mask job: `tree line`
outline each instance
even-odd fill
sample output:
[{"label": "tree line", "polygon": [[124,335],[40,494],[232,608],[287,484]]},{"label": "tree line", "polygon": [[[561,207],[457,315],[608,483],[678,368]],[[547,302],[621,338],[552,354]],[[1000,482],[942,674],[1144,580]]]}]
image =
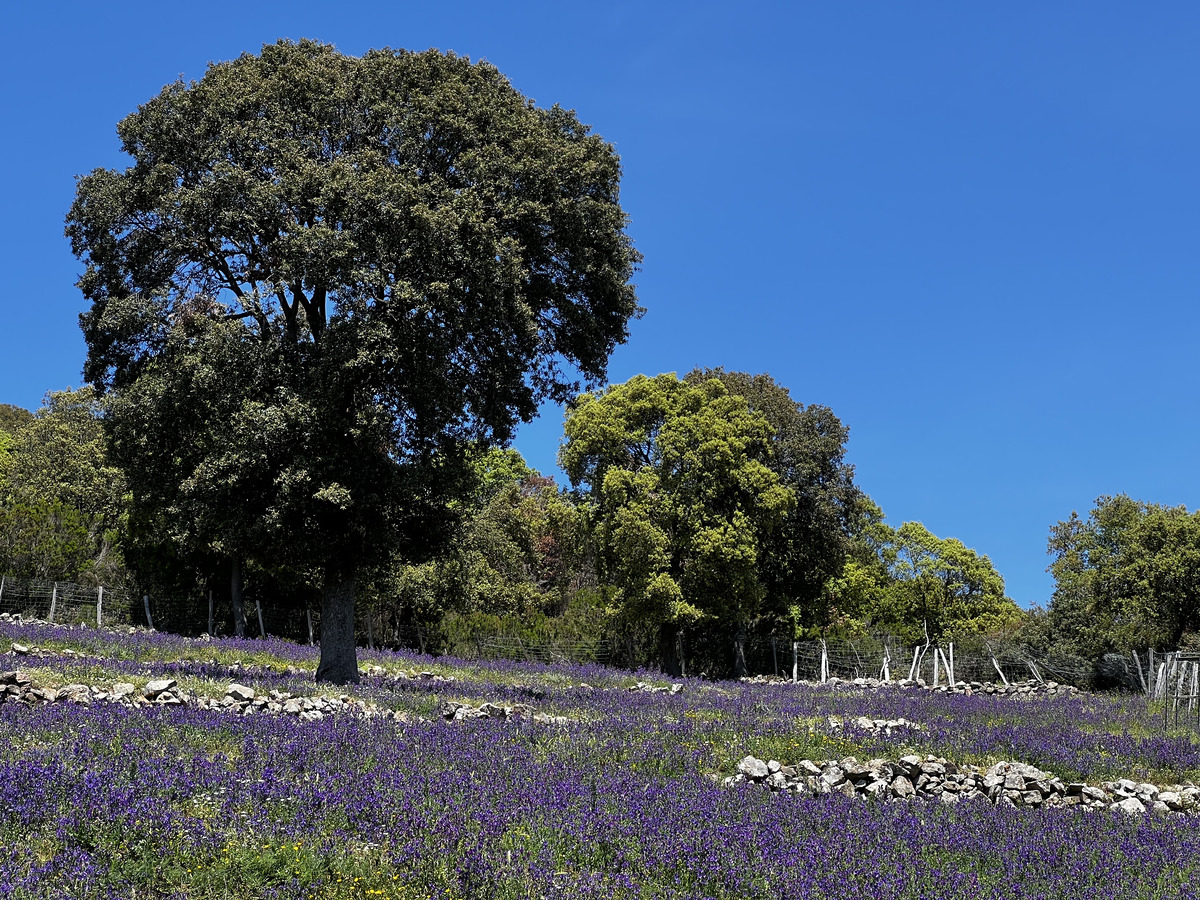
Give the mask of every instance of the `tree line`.
[{"label": "tree line", "polygon": [[[1019,634],[1063,653],[1093,655],[1132,640],[1176,642],[1192,632],[1190,514],[1105,498],[1087,522],[1073,518],[1051,532],[1058,588],[1048,610],[1027,615],[1013,603],[989,558],[910,521],[892,528],[844,462],[848,430],[829,408],[799,402],[769,375],[706,368],[606,385],[607,360],[641,312],[633,280],[641,258],[627,232],[616,150],[566,109],[537,107],[491,65],[444,53],[377,50],[356,58],[309,40],[281,41],[166,86],[116,128],[130,166],[81,176],[65,229],[82,271],[85,389],[50,394],[37,413],[6,407],[0,420],[0,569],[34,577],[124,582],[136,593],[175,596],[213,591],[227,601],[233,633],[246,632],[246,599],[321,610],[321,681],[356,681],[355,605],[441,641],[475,621],[567,634],[603,631],[647,642],[666,669],[676,668],[680,634],[719,636],[758,630],[789,636],[887,630],[909,641]],[[568,404],[559,461],[569,485],[530,470],[508,443],[547,399]]]},{"label": "tree line", "polygon": [[[537,641],[634,640],[652,649],[665,669],[678,672],[683,634],[695,664],[715,673],[736,671],[733,640],[736,634],[775,634],[782,639],[892,634],[905,643],[996,640],[1074,665],[1097,667],[1105,654],[1133,647],[1171,648],[1196,642],[1200,555],[1200,514],[1119,497],[1101,497],[1085,519],[1074,513],[1051,528],[1049,544],[1056,587],[1047,609],[1022,610],[1005,595],[1003,579],[988,559],[954,539],[941,539],[916,521],[889,526],[844,459],[848,430],[828,408],[798,403],[769,376],[712,369],[635,379],[578,397],[568,408],[560,457],[568,485],[531,469],[514,449],[478,446],[467,457],[467,487],[447,503],[447,533],[421,557],[399,552],[360,568],[360,600],[381,625],[377,639],[420,631],[425,646],[435,652],[472,633],[505,632]],[[318,605],[321,591],[312,574],[256,557],[244,558],[235,578],[216,552],[191,553],[185,531],[161,533],[140,525],[121,469],[112,462],[105,439],[107,401],[88,388],[52,393],[37,412],[0,406],[0,569],[10,575],[124,587],[131,593],[201,594],[216,588],[225,632],[247,634],[244,597],[282,609]]]}]

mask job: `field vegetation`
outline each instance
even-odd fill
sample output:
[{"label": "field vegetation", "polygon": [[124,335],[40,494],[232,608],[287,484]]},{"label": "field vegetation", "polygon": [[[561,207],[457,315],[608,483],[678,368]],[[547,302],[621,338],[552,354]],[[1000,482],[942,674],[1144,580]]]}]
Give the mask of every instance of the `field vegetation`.
[{"label": "field vegetation", "polygon": [[[151,704],[131,707],[107,702],[0,705],[0,795],[1,897],[146,898],[337,897],[447,898],[610,897],[648,898],[917,897],[1183,897],[1200,887],[1193,818],[1108,811],[1011,808],[988,803],[870,802],[834,794],[813,799],[718,783],[747,754],[782,762],[932,753],[960,762],[1028,761],[1069,781],[1120,778],[1177,783],[1200,777],[1200,741],[1189,730],[1166,730],[1142,697],[1085,695],[1027,699],[823,685],[769,685],[682,679],[677,693],[634,689],[669,684],[656,674],[590,666],[474,662],[364,649],[361,683],[343,688],[313,684],[319,651],[279,640],[192,640],[174,635],[0,624],[0,653],[17,644],[34,651],[11,659],[39,685],[133,683],[139,692],[152,679],[174,678],[185,693],[218,699],[234,681],[263,694],[349,696],[392,714],[332,713],[314,722],[288,716]],[[524,705],[567,720],[565,724],[491,719],[445,720],[445,703]],[[890,737],[829,725],[829,719],[861,715],[915,721],[926,727]]]}]

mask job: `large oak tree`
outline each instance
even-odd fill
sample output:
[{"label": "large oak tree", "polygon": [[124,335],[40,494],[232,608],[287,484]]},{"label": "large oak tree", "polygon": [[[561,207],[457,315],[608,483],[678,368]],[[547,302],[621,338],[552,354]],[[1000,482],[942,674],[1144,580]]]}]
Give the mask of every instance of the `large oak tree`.
[{"label": "large oak tree", "polygon": [[[317,678],[338,682],[358,680],[353,631],[355,575],[365,564],[423,529],[424,513],[445,508],[465,445],[502,441],[547,398],[562,400],[603,377],[608,357],[639,310],[630,277],[639,258],[625,232],[616,152],[567,110],[538,108],[490,65],[436,52],[374,51],[352,58],[318,42],[282,42],[210,67],[200,81],[173,83],[117,126],[130,166],[122,171],[99,169],[80,179],[66,227],[75,252],[87,265],[79,285],[92,306],[81,318],[89,350],[85,374],[97,386],[131,399],[112,408],[119,460],[144,503],[179,497],[199,530],[194,539],[270,566],[275,557],[316,570],[323,586],[321,659]],[[229,394],[201,411],[214,430],[172,444],[179,415],[164,392],[209,346],[234,353],[243,364],[216,367],[210,390]],[[154,432],[156,476],[176,483],[149,487],[141,482],[137,435]]]}]

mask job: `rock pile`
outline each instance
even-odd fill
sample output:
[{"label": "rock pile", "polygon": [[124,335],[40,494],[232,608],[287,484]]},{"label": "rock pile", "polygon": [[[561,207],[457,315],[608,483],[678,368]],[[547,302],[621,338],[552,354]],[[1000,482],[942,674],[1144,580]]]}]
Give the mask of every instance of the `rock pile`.
[{"label": "rock pile", "polygon": [[452,721],[459,721],[482,718],[503,720],[526,719],[542,724],[565,725],[570,721],[567,717],[550,715],[536,711],[527,704],[518,704],[506,706],[486,702],[477,707],[454,701],[447,701],[442,705],[441,714],[443,718]]},{"label": "rock pile", "polygon": [[881,733],[886,736],[892,736],[894,732],[902,730],[923,730],[924,726],[903,718],[891,719],[874,719],[864,716],[860,716],[854,719],[843,720],[835,717],[829,717],[827,721],[831,731],[836,732],[843,730],[845,726],[849,725],[872,734],[877,735]]},{"label": "rock pile", "polygon": [[[221,699],[195,696],[181,690],[174,679],[151,680],[140,692],[133,684],[118,682],[107,688],[82,684],[71,684],[57,689],[35,687],[28,675],[19,671],[0,672],[0,702],[21,702],[29,705],[62,702],[85,704],[96,702],[116,703],[129,707],[191,705],[195,707],[240,715],[267,714],[298,717],[302,721],[318,721],[332,713],[353,712],[365,717],[384,716],[406,723],[424,720],[404,712],[390,710],[343,694],[337,697],[301,696],[278,690],[261,695],[249,687],[236,682],[229,685]],[[504,706],[486,703],[477,708],[451,701],[443,706],[443,717],[456,721],[473,718],[522,719],[544,725],[565,725],[569,720],[565,717],[548,715],[523,704]]]},{"label": "rock pile", "polygon": [[[634,685],[629,686],[628,690],[632,692],[653,693],[665,693],[676,694],[683,690],[683,685],[680,683],[674,683],[668,686],[655,685],[645,682],[639,681]],[[591,689],[590,684],[586,688]]]},{"label": "rock pile", "polygon": [[[828,679],[825,685],[877,689],[881,688],[922,689],[944,693],[969,695],[978,694],[1025,697],[1039,695],[1053,696],[1060,695],[1074,695],[1082,693],[1079,688],[1050,681],[1028,680],[999,684],[991,682],[970,682],[960,681],[954,684],[942,683],[932,686],[923,679],[904,679],[887,681],[876,678],[860,677],[846,680],[835,676]],[[754,675],[740,678],[741,682],[747,684],[792,684],[792,680],[776,675]],[[799,684],[818,685],[822,682],[801,680]]]},{"label": "rock pile", "polygon": [[805,759],[794,765],[784,765],[774,760],[764,761],[748,755],[738,763],[738,773],[721,780],[727,786],[751,783],[764,786],[775,792],[789,792],[811,797],[840,792],[848,797],[873,798],[882,801],[984,801],[1002,805],[1052,808],[1117,809],[1129,813],[1154,812],[1183,814],[1200,812],[1200,787],[1191,784],[1163,788],[1126,779],[1094,785],[1065,782],[1030,765],[1014,762],[1000,762],[986,769],[970,765],[958,766],[942,757],[913,755],[894,760],[877,759],[862,763],[854,757],[820,763]]}]

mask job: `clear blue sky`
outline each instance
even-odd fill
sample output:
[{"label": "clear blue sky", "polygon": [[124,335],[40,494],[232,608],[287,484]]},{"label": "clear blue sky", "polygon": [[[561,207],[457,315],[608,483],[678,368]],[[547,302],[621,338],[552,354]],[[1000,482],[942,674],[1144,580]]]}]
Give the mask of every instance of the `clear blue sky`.
[{"label": "clear blue sky", "polygon": [[[801,402],[829,405],[851,429],[849,452],[859,482],[896,525],[910,519],[990,555],[1020,604],[1047,603],[1052,587],[1044,549],[1049,525],[1108,492],[1193,508],[1199,504],[1197,369],[1200,208],[1200,5],[1180,3],[510,3],[11,3],[0,13],[2,145],[0,401],[36,408],[44,391],[79,385],[84,348],[76,322],[83,301],[73,285],[79,269],[61,233],[76,176],[98,166],[122,166],[114,124],[178,75],[199,78],[207,61],[227,59],[282,37],[321,39],[352,55],[373,47],[438,48],[489,60],[538,103],[569,106],[618,148],[624,164],[623,202],[645,264],[636,281],[647,313],[610,362],[611,380],[707,365],[771,374]],[[533,466],[553,472],[562,411],[550,407],[516,441]]]}]

